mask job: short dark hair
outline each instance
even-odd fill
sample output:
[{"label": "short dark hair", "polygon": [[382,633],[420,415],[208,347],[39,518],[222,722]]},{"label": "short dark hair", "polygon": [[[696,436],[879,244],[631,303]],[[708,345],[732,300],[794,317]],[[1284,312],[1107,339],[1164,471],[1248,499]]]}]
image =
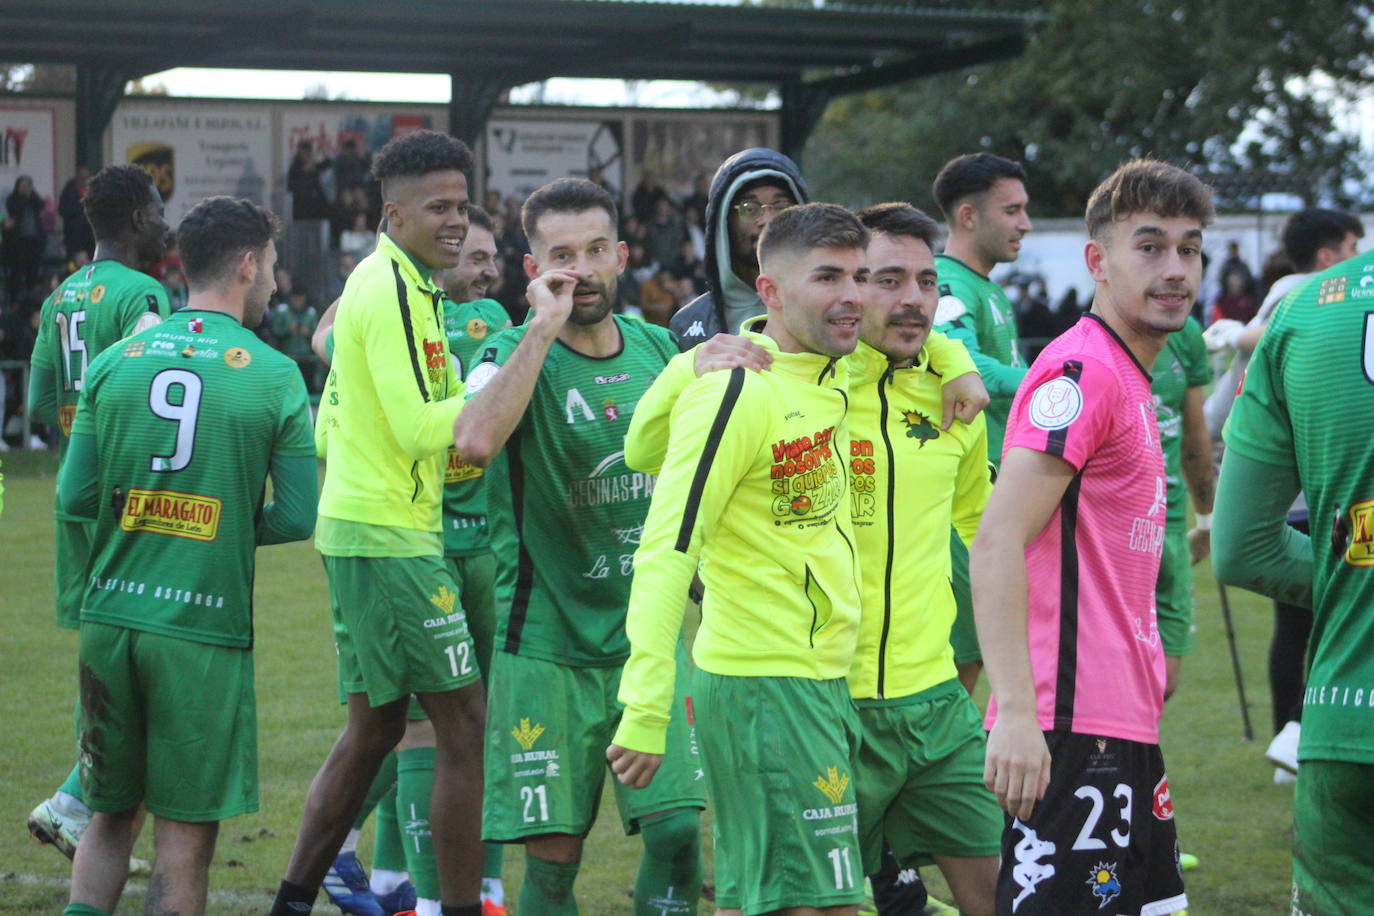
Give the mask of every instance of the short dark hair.
[{"label": "short dark hair", "polygon": [[435,172],[448,170],[465,171],[473,166],[473,154],[464,142],[448,135],[430,130],[422,129],[392,139],[381,148],[373,159],[372,171],[377,180],[383,183],[383,194],[387,182],[395,178],[420,177]]},{"label": "short dark hair", "polygon": [[540,218],[547,213],[579,213],[595,209],[602,209],[608,214],[612,227],[618,226],[618,211],[612,196],[600,185],[583,178],[564,178],[549,183],[537,189],[526,200],[521,211],[521,224],[527,238],[533,241],[537,236],[536,226]]},{"label": "short dark hair", "polygon": [[111,239],[132,225],[133,214],[153,200],[154,183],[150,173],[137,165],[114,165],[103,168],[89,180],[86,194],[81,203],[97,239]]},{"label": "short dark hair", "polygon": [[1026,180],[1026,172],[1020,163],[991,153],[976,153],[958,156],[945,164],[938,173],[932,185],[932,194],[947,220],[952,220],[954,211],[962,200],[972,195],[987,192],[1000,180],[1007,179]]},{"label": "short dark hair", "polygon": [[869,234],[854,213],[838,205],[823,203],[810,203],[791,207],[778,213],[763,230],[758,241],[758,256],[761,263],[775,253],[786,251],[808,251],[818,248],[862,249],[868,245]]},{"label": "short dark hair", "polygon": [[467,212],[469,224],[486,230],[486,231],[494,233],[495,229],[495,225],[493,220],[486,210],[475,204],[469,204]]},{"label": "short dark hair", "polygon": [[857,218],[869,232],[916,238],[926,243],[933,253],[936,249],[939,236],[939,227],[935,220],[914,206],[900,201],[872,205],[857,211]]},{"label": "short dark hair", "polygon": [[1349,233],[1361,239],[1364,235],[1363,225],[1357,217],[1347,212],[1321,208],[1310,208],[1292,214],[1285,223],[1280,236],[1283,250],[1299,272],[1310,272],[1315,268],[1318,249],[1339,245]]},{"label": "short dark hair", "polygon": [[200,201],[186,214],[177,230],[177,239],[188,286],[194,288],[211,287],[222,281],[245,251],[260,251],[280,233],[281,224],[275,215],[265,208],[249,200],[217,196]]},{"label": "short dark hair", "polygon": [[1194,175],[1176,166],[1155,159],[1143,158],[1126,162],[1103,181],[1091,194],[1085,212],[1085,220],[1089,236],[1101,242],[1111,225],[1136,213],[1149,212],[1165,218],[1184,217],[1195,219],[1204,226],[1215,218],[1211,188]]}]

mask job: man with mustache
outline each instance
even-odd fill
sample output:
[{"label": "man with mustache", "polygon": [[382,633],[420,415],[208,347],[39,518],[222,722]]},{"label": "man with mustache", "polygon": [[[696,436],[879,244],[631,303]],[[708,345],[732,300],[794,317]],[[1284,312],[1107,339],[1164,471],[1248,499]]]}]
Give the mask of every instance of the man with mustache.
[{"label": "man with mustache", "polygon": [[[624,627],[634,557],[655,479],[624,464],[624,436],[640,397],[679,349],[671,332],[612,312],[618,277],[628,258],[627,246],[617,238],[617,207],[603,188],[584,179],[561,179],[536,190],[525,203],[521,220],[532,250],[524,259],[531,313],[526,324],[497,333],[479,347],[476,365],[467,371],[467,404],[454,426],[454,448],[467,464],[486,469],[488,528],[497,564],[497,622],[489,694],[483,834],[488,841],[525,843],[526,869],[518,911],[556,916],[577,912],[573,889],[585,837],[595,819],[606,771],[604,751],[622,714],[616,695],[629,646]],[[701,887],[698,832],[704,796],[684,691],[680,691],[667,729],[675,760],[653,788],[639,791],[617,786],[616,797],[626,832],[641,834],[645,850],[634,892],[637,913],[695,914]]]},{"label": "man with mustache", "polygon": [[[935,179],[932,192],[946,219],[949,236],[944,252],[935,258],[939,277],[939,299],[935,320],[936,328],[965,344],[977,367],[991,399],[987,409],[988,455],[994,466],[1000,465],[1004,432],[1011,401],[1027,370],[1018,345],[1015,313],[1003,289],[988,276],[998,264],[1016,261],[1023,236],[1031,230],[1023,166],[987,152],[956,157],[945,165]],[[969,601],[963,599],[952,635],[961,680],[971,692],[982,666]],[[957,538],[951,538],[957,594],[967,595],[967,555]]]},{"label": "man with mustache", "polygon": [[682,684],[667,677],[679,638],[687,589],[698,568],[705,586],[701,628],[694,643],[693,709],[715,814],[717,904],[725,913],[814,912],[853,916],[863,895],[854,785],[859,723],[846,683],[858,636],[860,583],[847,488],[847,369],[842,360],[857,344],[868,232],[848,210],[830,204],[806,204],[778,213],[760,238],[758,289],[768,312],[745,322],[743,336],[772,355],[769,372],[714,372],[679,385],[694,359],[681,355],[652,397],[674,399],[664,441],[661,409],[636,425],[625,445],[631,467],[662,470],[638,551],[627,626],[633,647],[619,696],[627,707],[607,754],[622,785],[651,788],[682,762],[683,751],[672,742],[672,711]]},{"label": "man with mustache", "polygon": [[1210,188],[1180,168],[1149,159],[1127,162],[1098,186],[1087,203],[1085,261],[1095,285],[1092,311],[1040,353],[1012,406],[1002,467],[970,554],[975,614],[992,690],[985,781],[1011,819],[1004,834],[996,910],[1021,916],[1088,912],[1165,914],[1186,908],[1170,794],[1159,743],[1166,666],[1155,612],[1155,588],[1165,534],[1167,487],[1149,373],[1170,335],[1185,326],[1200,281],[1203,229],[1214,218]]},{"label": "man with mustache", "polygon": [[[957,678],[949,636],[955,617],[947,533],[953,524],[964,547],[972,540],[991,489],[984,419],[943,428],[942,377],[933,369],[927,345],[937,298],[937,276],[933,253],[939,230],[934,221],[907,203],[875,204],[856,215],[869,233],[859,344],[843,361],[848,370],[849,504],[857,554],[865,559],[858,644],[848,676],[863,735],[854,780],[859,808],[859,834],[865,874],[880,873],[885,839],[892,852],[892,870],[936,862],[946,877],[962,913],[992,914],[1002,822],[994,797],[981,785],[985,742],[980,716]],[[652,455],[632,449],[631,461],[648,471],[659,469],[670,433],[668,416],[692,375],[690,367],[676,364],[653,391],[656,409],[647,404],[636,423],[635,441],[658,443]],[[878,912],[904,912],[898,884],[874,882]]]}]

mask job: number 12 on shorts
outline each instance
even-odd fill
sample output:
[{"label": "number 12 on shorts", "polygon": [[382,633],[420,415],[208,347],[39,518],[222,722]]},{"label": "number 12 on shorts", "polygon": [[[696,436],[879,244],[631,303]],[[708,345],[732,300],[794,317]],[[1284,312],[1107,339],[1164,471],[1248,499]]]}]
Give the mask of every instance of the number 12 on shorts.
[{"label": "number 12 on shorts", "polygon": [[443,650],[450,662],[452,676],[456,677],[469,674],[472,670],[471,652],[472,648],[469,642],[464,641],[455,645],[445,646]]},{"label": "number 12 on shorts", "polygon": [[836,889],[849,889],[855,886],[853,870],[851,859],[851,850],[847,847],[835,847],[827,854],[833,866]]}]

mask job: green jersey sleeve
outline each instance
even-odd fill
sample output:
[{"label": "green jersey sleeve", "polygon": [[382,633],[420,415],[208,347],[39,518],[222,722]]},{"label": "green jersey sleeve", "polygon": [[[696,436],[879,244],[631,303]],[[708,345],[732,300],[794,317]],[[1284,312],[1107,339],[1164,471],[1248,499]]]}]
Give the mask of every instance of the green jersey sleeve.
[{"label": "green jersey sleeve", "polygon": [[1224,441],[1229,449],[1234,449],[1255,460],[1278,466],[1291,467],[1296,465],[1293,430],[1283,390],[1282,375],[1275,356],[1282,349],[1280,342],[1285,333],[1285,319],[1290,312],[1285,311],[1267,328],[1243,376],[1239,392],[1223,431]]},{"label": "green jersey sleeve", "polygon": [[1201,326],[1194,318],[1189,317],[1181,332],[1182,353],[1185,370],[1185,376],[1188,387],[1201,387],[1210,384],[1213,378]]}]

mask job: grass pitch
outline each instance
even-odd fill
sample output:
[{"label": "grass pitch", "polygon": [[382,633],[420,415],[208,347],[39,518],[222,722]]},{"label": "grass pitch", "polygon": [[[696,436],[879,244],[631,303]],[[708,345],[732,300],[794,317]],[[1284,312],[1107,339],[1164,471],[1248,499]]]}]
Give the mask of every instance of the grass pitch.
[{"label": "grass pitch", "polygon": [[[1248,593],[1230,591],[1256,740],[1242,741],[1239,709],[1214,581],[1206,562],[1197,569],[1198,629],[1195,652],[1184,664],[1181,690],[1166,708],[1162,737],[1183,849],[1201,857],[1202,867],[1185,875],[1193,916],[1267,916],[1286,910],[1290,879],[1292,786],[1276,786],[1262,754],[1270,734],[1265,662],[1272,615],[1268,602]],[[76,682],[76,634],[54,626],[52,602],[53,455],[10,453],[5,459],[5,509],[0,521],[0,601],[6,633],[0,640],[0,706],[5,736],[0,745],[0,913],[58,913],[65,902],[69,864],[61,855],[30,840],[23,822],[33,806],[57,787],[73,763],[72,712]],[[256,660],[260,739],[261,811],[224,823],[211,875],[210,914],[264,914],[289,857],[308,784],[344,723],[337,699],[325,577],[317,555],[306,542],[259,550],[256,585]],[[576,890],[582,913],[591,915],[628,913],[640,848],[638,839],[623,837],[613,812],[606,812],[591,834]],[[510,903],[518,898],[523,851],[508,847],[504,877]],[[140,913],[142,881],[131,881],[119,914]],[[703,849],[710,881],[709,810],[703,824]],[[149,829],[135,852],[150,858]],[[931,868],[926,878],[937,893],[942,884]],[[321,897],[316,913],[338,912]],[[370,830],[360,851],[366,864]]]}]

